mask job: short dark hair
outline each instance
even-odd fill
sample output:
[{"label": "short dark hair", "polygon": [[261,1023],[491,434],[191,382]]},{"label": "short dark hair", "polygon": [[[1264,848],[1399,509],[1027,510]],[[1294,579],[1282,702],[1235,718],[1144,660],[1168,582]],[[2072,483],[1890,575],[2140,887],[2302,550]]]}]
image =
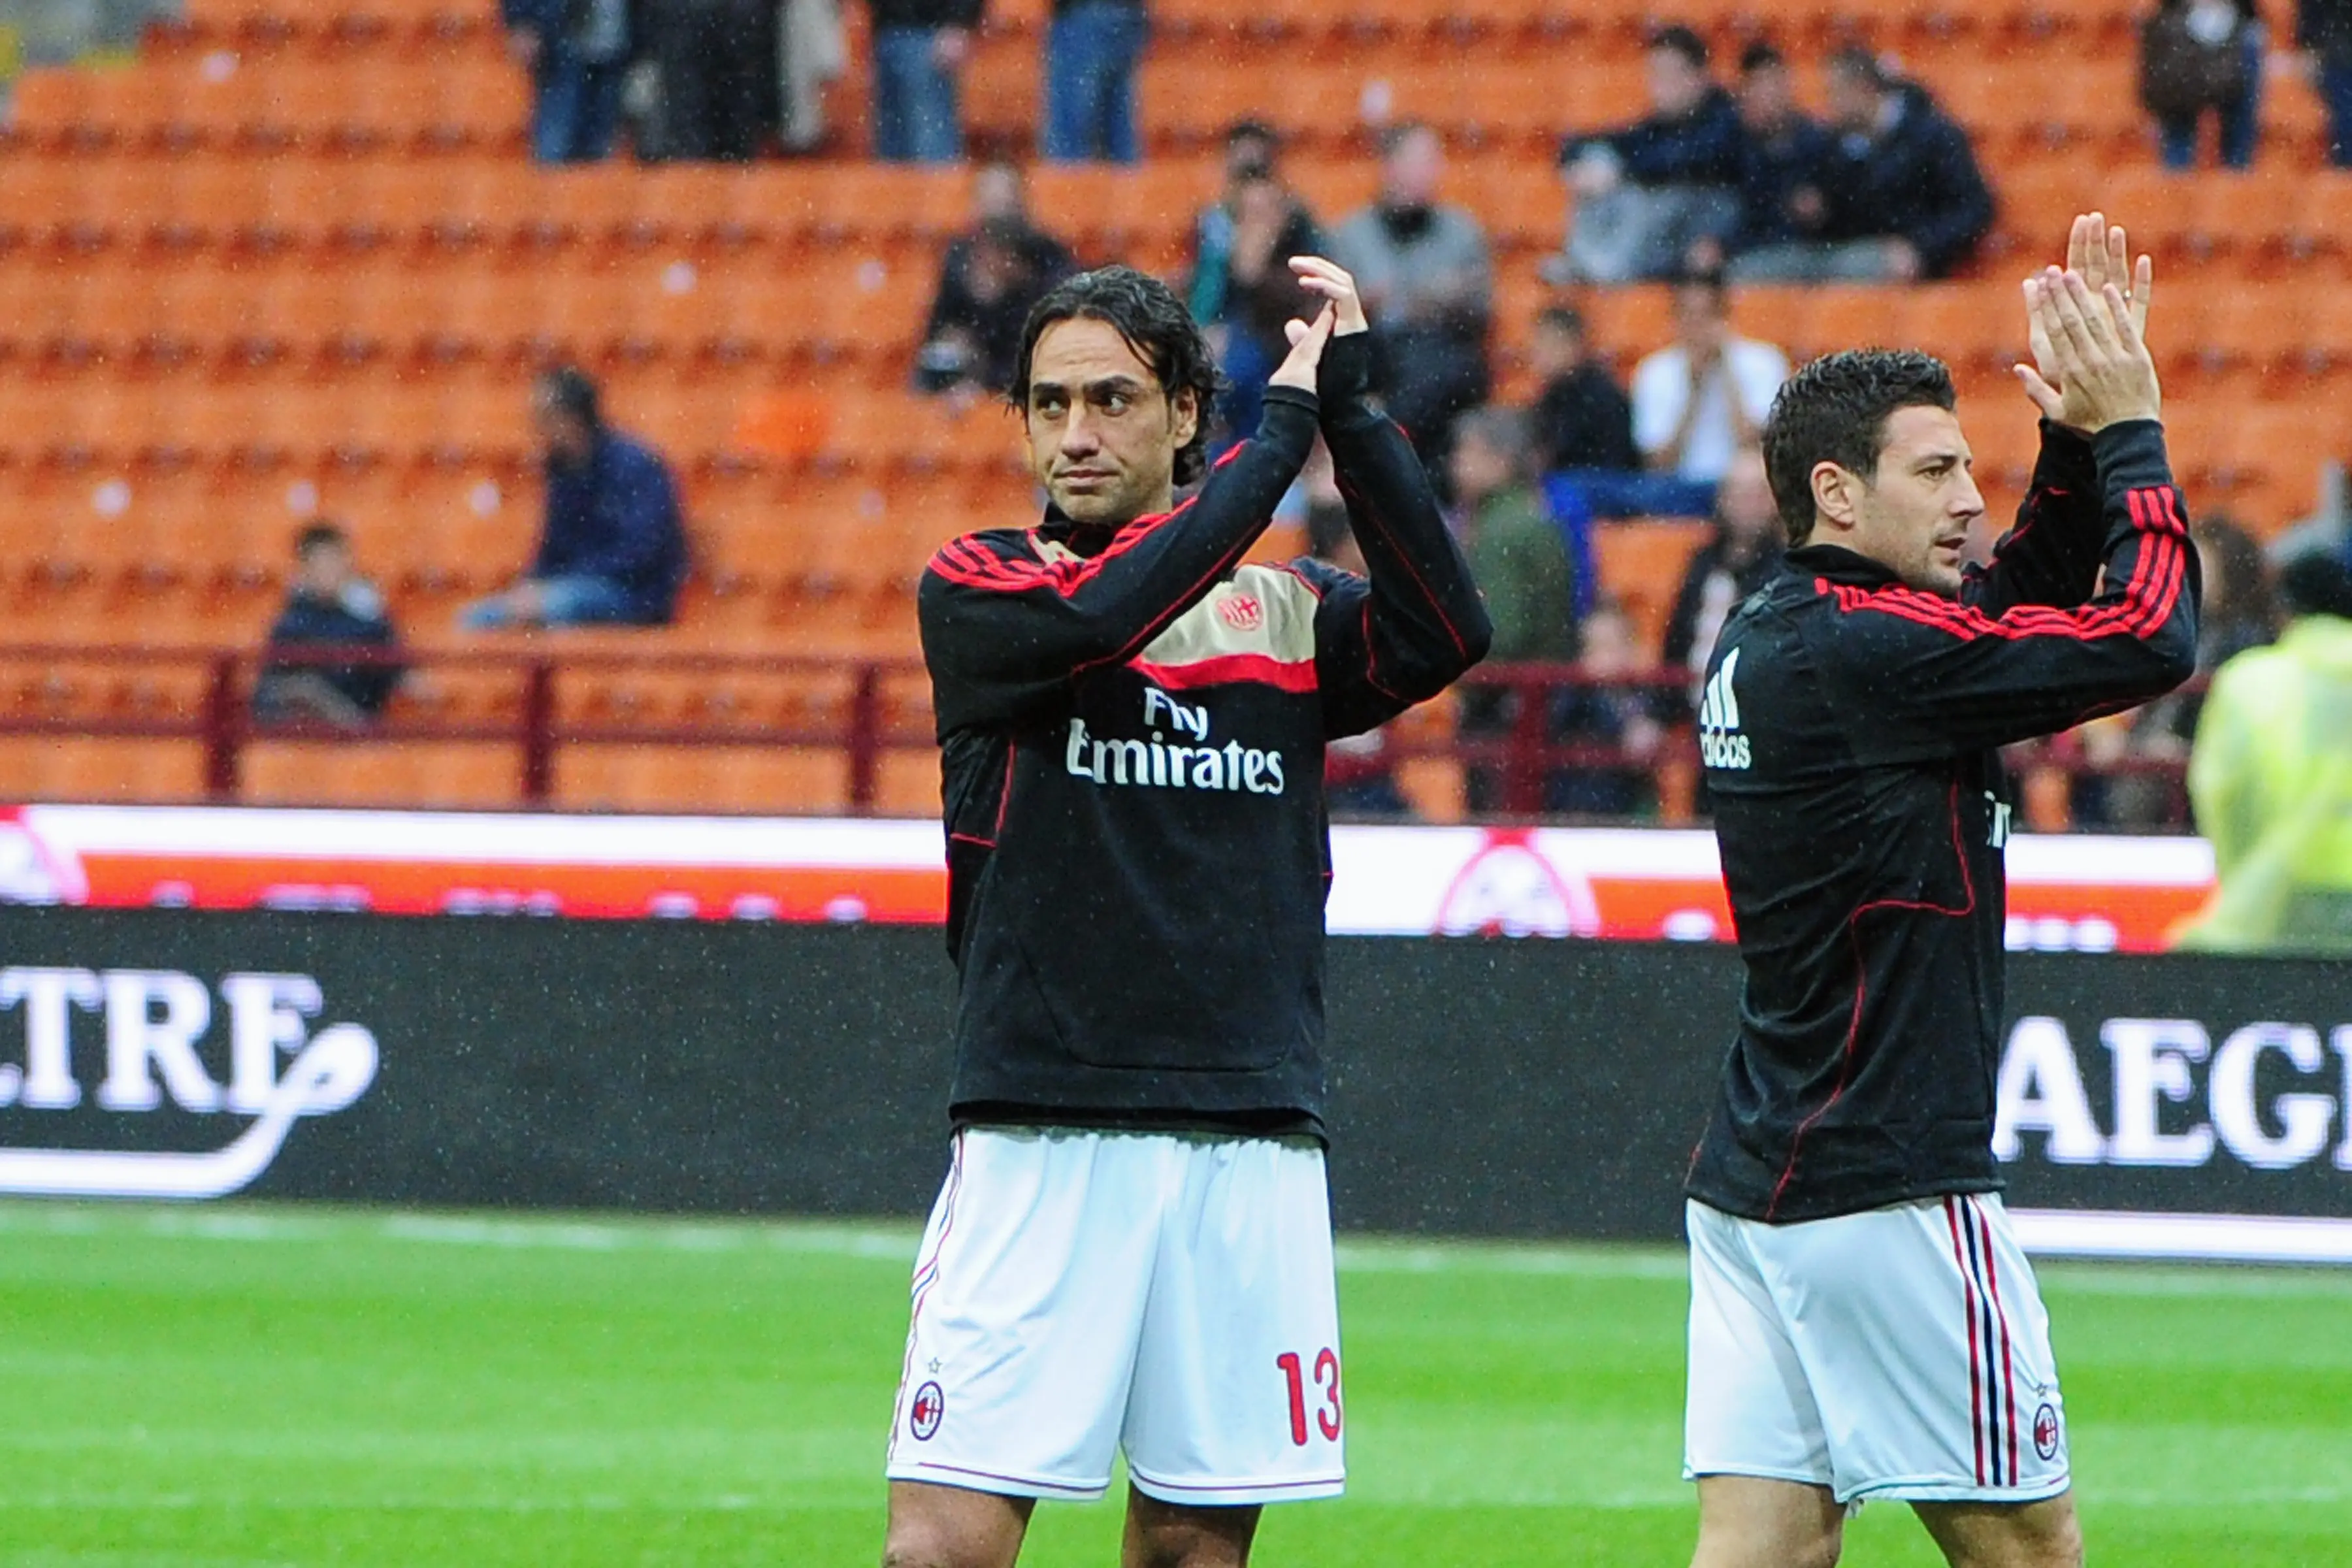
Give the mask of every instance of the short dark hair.
[{"label": "short dark hair", "polygon": [[1249,141],[1263,142],[1272,149],[1279,149],[1280,138],[1276,129],[1267,121],[1253,117],[1236,120],[1227,127],[1223,136],[1223,144],[1229,148],[1239,142]]},{"label": "short dark hair", "polygon": [[1764,69],[1787,65],[1786,58],[1778,47],[1769,40],[1759,38],[1750,42],[1743,48],[1739,60],[1739,71],[1745,77]]},{"label": "short dark hair", "polygon": [[1818,464],[1829,460],[1867,479],[1874,476],[1885,446],[1887,419],[1897,411],[1917,405],[1954,410],[1958,398],[1948,368],[1935,356],[1911,350],[1865,349],[1835,353],[1810,362],[1788,380],[1776,395],[1760,437],[1769,485],[1790,546],[1801,546],[1810,537],[1816,519],[1811,476]]},{"label": "short dark hair", "polygon": [[1588,334],[1587,323],[1581,311],[1573,306],[1551,305],[1541,310],[1536,318],[1538,327],[1550,327],[1581,337]]},{"label": "short dark hair", "polygon": [[592,433],[602,429],[600,396],[596,384],[587,373],[572,364],[560,364],[544,370],[538,378],[537,387],[557,408],[583,422]]},{"label": "short dark hair", "polygon": [[1826,62],[1827,69],[1850,76],[1867,86],[1883,92],[1893,87],[1896,79],[1886,65],[1866,47],[1859,44],[1848,44],[1832,52]]},{"label": "short dark hair", "polygon": [[321,518],[314,520],[302,529],[296,540],[295,552],[298,558],[306,557],[318,549],[329,547],[349,548],[349,539],[343,529],[332,521]]},{"label": "short dark hair", "polygon": [[1110,325],[1151,370],[1172,404],[1182,390],[1192,392],[1198,412],[1194,436],[1176,455],[1174,477],[1179,486],[1192,483],[1205,473],[1209,426],[1222,382],[1208,342],[1185,305],[1163,281],[1125,265],[1114,265],[1072,275],[1055,285],[1034,305],[1028,317],[1006,395],[1008,401],[1025,415],[1034,349],[1046,329],[1070,319],[1099,320]]},{"label": "short dark hair", "polygon": [[2289,616],[2325,616],[2352,620],[2352,567],[2332,550],[2305,550],[2284,561],[2278,573],[2279,596]]},{"label": "short dark hair", "polygon": [[1710,52],[1707,44],[1695,29],[1684,24],[1670,24],[1653,28],[1647,36],[1645,47],[1650,51],[1668,50],[1681,56],[1694,69],[1705,70],[1709,63]]}]

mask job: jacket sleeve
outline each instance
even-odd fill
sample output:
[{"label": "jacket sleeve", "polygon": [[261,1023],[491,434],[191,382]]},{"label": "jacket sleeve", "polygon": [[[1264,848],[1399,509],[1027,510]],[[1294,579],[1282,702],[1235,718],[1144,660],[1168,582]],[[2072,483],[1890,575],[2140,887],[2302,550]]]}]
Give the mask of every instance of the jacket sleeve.
[{"label": "jacket sleeve", "polygon": [[952,541],[932,557],[919,587],[919,622],[925,656],[933,679],[938,728],[943,736],[969,726],[1017,721],[1053,700],[1082,671],[1129,659],[1233,570],[1271,521],[1274,510],[1303,465],[1316,430],[1316,398],[1294,388],[1269,386],[1259,432],[1222,458],[1195,496],[1171,511],[1139,518],[1120,530],[1100,554],[1086,560],[1041,561],[1026,551],[1001,554],[982,534]]},{"label": "jacket sleeve", "polygon": [[1969,569],[1962,602],[1996,618],[2021,605],[2035,605],[2072,609],[2093,597],[2105,556],[2106,528],[2092,442],[2083,435],[2043,420],[2041,428],[2041,447],[2029,489],[2014,526],[1996,543],[1990,563]]},{"label": "jacket sleeve", "polygon": [[2021,605],[2000,616],[1908,587],[1824,587],[1834,601],[1823,637],[1807,640],[1838,693],[1851,745],[1867,762],[1906,762],[1977,751],[2059,731],[2100,714],[2125,710],[2172,689],[2194,672],[2200,577],[2178,491],[2171,480],[2158,423],[2137,421],[2102,431],[2093,442],[2105,501],[2105,587],[2095,597],[2071,610]]},{"label": "jacket sleeve", "polygon": [[1322,428],[1356,539],[1368,565],[1369,580],[1338,573],[1304,574],[1321,595],[1316,618],[1317,664],[1328,736],[1337,737],[1370,730],[1442,690],[1486,654],[1493,632],[1462,551],[1444,521],[1425,470],[1406,437],[1370,400],[1370,333],[1333,339],[1326,349],[1319,378],[1323,409]]}]

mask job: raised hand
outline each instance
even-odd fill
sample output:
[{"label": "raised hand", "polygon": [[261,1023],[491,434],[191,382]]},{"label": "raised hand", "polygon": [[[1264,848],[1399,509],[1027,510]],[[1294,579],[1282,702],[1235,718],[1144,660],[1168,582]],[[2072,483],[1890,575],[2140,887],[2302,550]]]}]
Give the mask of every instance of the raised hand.
[{"label": "raised hand", "polygon": [[1314,393],[1318,385],[1318,374],[1324,347],[1333,334],[1337,317],[1335,305],[1327,302],[1310,324],[1293,321],[1285,323],[1285,331],[1291,345],[1288,355],[1269,378],[1269,384]]},{"label": "raised hand", "polygon": [[2091,434],[2122,421],[2161,417],[2161,395],[2155,365],[2141,338],[2132,309],[2112,279],[2095,294],[2080,273],[2052,268],[2024,286],[2039,348],[2046,342],[2050,363],[2063,388],[2068,422]]},{"label": "raised hand", "polygon": [[1345,336],[1368,331],[1368,317],[1355,280],[1350,274],[1327,259],[1318,257],[1293,257],[1288,264],[1305,289],[1325,300],[1335,312],[1334,335]]},{"label": "raised hand", "polygon": [[[2136,334],[2144,339],[2152,289],[2152,259],[2144,253],[2133,267],[2125,229],[2107,224],[2102,213],[2079,215],[2071,226],[2067,252],[2067,270],[2079,275],[2095,297],[2114,285],[2128,306]],[[2028,280],[2028,326],[2033,364],[2012,367],[2026,392],[2044,416],[2057,424],[2085,430],[2087,415],[2079,399],[2071,399],[2053,358],[2052,344],[2032,301],[2033,280]],[[2050,268],[2040,280],[2057,276],[2057,268]]]}]

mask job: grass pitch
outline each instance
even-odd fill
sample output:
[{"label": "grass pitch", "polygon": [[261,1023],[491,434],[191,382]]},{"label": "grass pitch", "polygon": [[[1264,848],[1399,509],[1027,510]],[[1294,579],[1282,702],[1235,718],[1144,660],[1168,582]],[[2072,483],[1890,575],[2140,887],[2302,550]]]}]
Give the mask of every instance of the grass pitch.
[{"label": "grass pitch", "polygon": [[[0,1205],[0,1563],[15,1568],[258,1568],[262,1565],[866,1565],[879,1558],[881,1447],[901,1353],[912,1229],[463,1216],[252,1207],[170,1209]],[[1685,1286],[1671,1251],[1359,1244],[1343,1248],[1351,1482],[1346,1500],[1270,1510],[1256,1561],[1278,1566],[1664,1564],[1686,1563],[1695,1510],[1677,1475]],[[2302,1568],[2352,1563],[2352,1275],[2316,1272],[2045,1268],[2093,1561],[2152,1567]],[[1041,1507],[1024,1562],[1043,1568],[1115,1562],[1117,1505]],[[1853,1524],[1848,1563],[1924,1564],[1937,1561],[1906,1510],[1879,1504]]]}]

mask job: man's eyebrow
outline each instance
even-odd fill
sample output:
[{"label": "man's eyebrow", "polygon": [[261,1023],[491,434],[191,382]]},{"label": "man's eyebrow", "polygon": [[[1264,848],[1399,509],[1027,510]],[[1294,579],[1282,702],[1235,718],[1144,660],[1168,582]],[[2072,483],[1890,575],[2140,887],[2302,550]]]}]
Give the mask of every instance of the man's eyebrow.
[{"label": "man's eyebrow", "polygon": [[1947,464],[1958,464],[1970,460],[1969,456],[1956,448],[1939,448],[1922,453],[1913,460],[1915,468],[1925,468]]},{"label": "man's eyebrow", "polygon": [[1095,380],[1087,384],[1086,390],[1090,396],[1112,393],[1136,394],[1144,390],[1144,384],[1130,375],[1119,374]]}]

